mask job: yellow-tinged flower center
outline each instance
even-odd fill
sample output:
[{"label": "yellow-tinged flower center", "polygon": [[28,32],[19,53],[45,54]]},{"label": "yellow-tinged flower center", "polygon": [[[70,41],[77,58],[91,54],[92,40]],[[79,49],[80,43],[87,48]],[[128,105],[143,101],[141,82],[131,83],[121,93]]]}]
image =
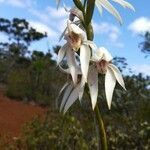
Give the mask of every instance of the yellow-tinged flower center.
[{"label": "yellow-tinged flower center", "polygon": [[106,73],[109,62],[108,62],[104,60],[100,60],[102,61],[96,62],[96,65],[99,73],[105,74]]},{"label": "yellow-tinged flower center", "polygon": [[73,50],[78,51],[78,50],[80,47],[82,43],[82,39],[81,39],[80,35],[76,34],[73,32],[71,32],[68,37],[69,39],[69,41],[68,41]]}]

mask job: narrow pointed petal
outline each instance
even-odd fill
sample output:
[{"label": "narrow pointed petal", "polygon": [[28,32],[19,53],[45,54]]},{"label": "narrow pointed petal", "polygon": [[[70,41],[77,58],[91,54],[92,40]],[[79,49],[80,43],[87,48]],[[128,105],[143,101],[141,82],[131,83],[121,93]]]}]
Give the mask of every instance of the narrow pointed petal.
[{"label": "narrow pointed petal", "polygon": [[86,82],[85,81],[83,77],[84,76],[82,76],[80,84],[79,95],[79,101],[81,102],[83,96],[85,85]]},{"label": "narrow pointed petal", "polygon": [[79,95],[79,101],[81,102],[83,96],[84,90],[84,86],[80,88]]},{"label": "narrow pointed petal", "polygon": [[88,79],[88,84],[90,92],[90,94],[92,105],[93,111],[95,107],[97,102],[98,92],[98,73],[96,68],[93,64],[93,66],[90,66],[89,70]]},{"label": "narrow pointed petal", "polygon": [[124,81],[121,73],[118,68],[114,65],[113,64],[109,64],[109,66],[112,70],[114,74],[116,79],[121,86],[126,90]]},{"label": "narrow pointed petal", "polygon": [[67,24],[67,29],[69,34],[71,34],[72,30],[70,21],[68,19]]},{"label": "narrow pointed petal", "polygon": [[75,54],[74,51],[73,51],[70,49],[68,49],[66,53],[67,58],[67,62],[69,67],[72,78],[72,79],[75,85],[77,82],[77,73],[76,68],[77,66],[75,58]]},{"label": "narrow pointed petal", "polygon": [[68,48],[68,44],[66,44],[62,47],[61,47],[58,53],[57,61],[57,65],[59,65],[65,56],[66,54],[66,52]]},{"label": "narrow pointed petal", "polygon": [[57,8],[58,10],[61,0],[56,0]]},{"label": "narrow pointed petal", "polygon": [[60,97],[63,92],[67,87],[69,84],[67,81],[61,89],[56,99],[56,103],[58,106],[58,101]]},{"label": "narrow pointed petal", "polygon": [[100,3],[96,0],[95,3],[97,7],[99,12],[100,12],[100,15],[102,15],[103,9],[101,5],[98,4]]},{"label": "narrow pointed petal", "polygon": [[62,73],[70,74],[70,69],[68,67],[67,69],[63,68],[60,64],[59,67],[60,71],[64,72]]},{"label": "narrow pointed petal", "polygon": [[70,24],[71,30],[72,31],[76,34],[81,35],[85,35],[85,33],[80,27],[75,24],[71,23],[73,24]]},{"label": "narrow pointed petal", "polygon": [[[70,69],[68,68],[63,68],[60,64],[59,67],[60,71],[62,71],[64,73],[71,74],[70,71]],[[79,66],[76,66],[76,72],[79,76],[80,75],[82,74],[81,69]]]},{"label": "narrow pointed petal", "polygon": [[61,112],[65,105],[68,99],[70,94],[71,94],[71,92],[73,89],[73,84],[69,84],[66,88],[62,101],[60,107],[60,112]]},{"label": "narrow pointed petal", "polygon": [[65,29],[59,38],[59,43],[61,41],[65,34],[67,30],[67,28],[65,28]]},{"label": "narrow pointed petal", "polygon": [[78,99],[79,95],[78,90],[79,92],[79,86],[75,87],[69,96],[66,103],[64,107],[64,111],[63,109],[64,115],[67,111],[76,100]]},{"label": "narrow pointed petal", "polygon": [[123,0],[113,0],[113,1],[118,3],[125,8],[128,8],[134,11],[135,11],[135,9],[130,3]]},{"label": "narrow pointed petal", "polygon": [[116,18],[120,23],[121,25],[122,23],[122,19],[119,13],[111,4],[108,0],[97,0],[98,5],[101,5],[103,7],[114,16],[116,17]]},{"label": "narrow pointed petal", "polygon": [[87,82],[87,76],[89,67],[89,63],[91,55],[91,52],[89,46],[85,45],[81,45],[80,50],[80,55],[81,69],[83,76],[86,82]]},{"label": "narrow pointed petal", "polygon": [[105,77],[105,88],[106,98],[109,110],[111,107],[111,105],[113,93],[116,83],[116,79],[112,70],[108,67]]},{"label": "narrow pointed petal", "polygon": [[70,83],[66,82],[61,89],[59,93],[60,96],[62,93],[69,84]]}]

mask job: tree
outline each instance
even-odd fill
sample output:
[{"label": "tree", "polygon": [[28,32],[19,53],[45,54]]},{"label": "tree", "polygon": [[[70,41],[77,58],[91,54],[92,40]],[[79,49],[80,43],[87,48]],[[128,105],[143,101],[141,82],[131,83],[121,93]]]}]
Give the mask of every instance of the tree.
[{"label": "tree", "polygon": [[[6,50],[7,48],[12,54],[17,55],[24,56],[28,51],[28,47],[33,41],[37,41],[47,36],[46,33],[44,34],[37,31],[33,28],[30,25],[25,19],[14,18],[12,21],[8,20],[9,19],[0,18],[0,31],[8,35],[9,41],[8,45],[4,45],[7,47],[2,47]],[[3,43],[0,44],[3,45]]]},{"label": "tree", "polygon": [[15,67],[22,67],[22,65],[26,66],[31,63],[30,62],[29,58],[26,57],[26,54],[30,52],[28,48],[29,46],[32,42],[41,40],[43,38],[47,37],[46,33],[44,34],[37,31],[33,28],[30,25],[25,19],[14,18],[13,20],[3,19],[5,18],[0,18],[0,31],[8,36],[8,42],[0,42],[0,76],[1,76],[0,80],[2,81],[6,80],[3,78],[7,78],[8,73]]},{"label": "tree", "polygon": [[142,52],[146,54],[146,58],[150,53],[150,32],[146,32],[144,36],[144,41],[139,44],[139,48],[140,47]]}]

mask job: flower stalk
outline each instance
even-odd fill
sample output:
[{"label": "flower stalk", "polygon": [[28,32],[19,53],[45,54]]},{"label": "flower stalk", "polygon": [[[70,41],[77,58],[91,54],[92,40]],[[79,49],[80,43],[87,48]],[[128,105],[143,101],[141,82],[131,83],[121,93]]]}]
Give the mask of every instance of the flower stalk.
[{"label": "flower stalk", "polygon": [[[98,106],[98,103],[97,103],[95,108],[94,111],[95,116],[99,131],[99,135],[100,135],[98,140],[99,148],[100,146],[102,150],[108,150],[107,140],[105,128],[103,120]],[[86,16],[83,17],[86,18],[84,23],[86,27],[86,29],[87,39],[92,41],[94,37],[93,28],[91,22],[93,15],[94,8],[95,4],[95,0],[94,1],[92,4],[90,1],[90,0],[87,2],[90,3],[86,6],[88,7],[86,14],[85,14]],[[89,16],[89,15],[90,13],[90,16],[88,19],[88,22],[87,20],[87,16]],[[89,13],[89,10],[90,11],[92,12]],[[92,7],[92,9],[89,8]]]},{"label": "flower stalk", "polygon": [[[98,141],[99,148],[103,150],[107,150],[108,149],[106,133],[105,128],[103,121],[97,101],[98,95],[98,74],[105,74],[105,92],[107,104],[109,109],[111,109],[111,105],[113,93],[117,82],[126,90],[124,82],[122,75],[117,66],[113,65],[112,60],[113,58],[107,49],[103,47],[97,47],[93,41],[94,35],[92,24],[93,12],[96,5],[101,14],[104,7],[109,13],[110,13],[117,18],[117,20],[122,24],[122,19],[119,13],[108,0],[83,0],[85,1],[77,0],[73,0],[76,7],[72,8],[69,12],[70,12],[69,19],[67,22],[67,26],[59,39],[65,38],[66,42],[59,50],[58,55],[57,64],[62,72],[66,73],[71,75],[71,81],[67,81],[60,91],[59,96],[63,95],[62,101],[60,105],[60,111],[65,114],[74,102],[79,99],[81,101],[83,96],[84,90],[88,93],[85,88],[86,84],[89,88],[89,93],[91,101],[93,112],[94,110],[95,118],[97,123],[98,131]],[[121,5],[125,8],[128,8],[134,10],[134,7],[129,3],[124,0],[112,0]],[[65,57],[66,59],[68,68],[62,68],[61,64]],[[77,58],[79,58],[79,65],[77,62]],[[60,1],[61,0],[57,0],[59,5]]]},{"label": "flower stalk", "polygon": [[102,150],[108,150],[107,139],[105,128],[101,114],[99,108],[97,104],[96,105],[96,106],[94,110],[95,117],[97,121],[99,132],[100,135],[99,138],[100,136],[99,143]]}]

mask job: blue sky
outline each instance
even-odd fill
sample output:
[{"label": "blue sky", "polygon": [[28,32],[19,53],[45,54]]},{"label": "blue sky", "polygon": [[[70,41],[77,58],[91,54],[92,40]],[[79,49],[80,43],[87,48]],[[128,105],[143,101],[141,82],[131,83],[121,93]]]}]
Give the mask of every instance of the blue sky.
[{"label": "blue sky", "polygon": [[[95,34],[94,40],[97,45],[106,47],[112,54],[114,56],[126,57],[130,68],[136,72],[142,72],[145,74],[150,75],[150,58],[144,58],[145,54],[141,53],[139,47],[138,49],[138,44],[143,41],[142,37],[139,35],[144,33],[146,30],[150,30],[150,10],[149,8],[150,4],[150,0],[141,1],[143,0],[128,0],[135,8],[136,12],[126,9],[122,8],[121,6],[116,4],[112,2],[113,6],[115,6],[120,13],[123,19],[123,24],[121,27],[115,18],[105,10],[103,12],[102,17],[99,13],[96,8],[95,10],[93,23]],[[58,11],[56,8],[55,0],[0,0],[0,17],[11,19],[15,17],[21,18],[25,18],[26,20],[30,22],[31,26],[42,32],[46,31],[50,37],[39,42],[33,43],[30,47],[31,50],[35,49],[40,50],[47,51],[47,49],[58,44],[63,44],[64,40],[60,43],[58,42],[58,38],[61,33],[65,27],[68,14],[63,8],[62,4]],[[71,0],[64,0],[67,7],[69,8],[74,5],[72,5]],[[0,41],[4,41],[7,37],[0,33]]]}]

